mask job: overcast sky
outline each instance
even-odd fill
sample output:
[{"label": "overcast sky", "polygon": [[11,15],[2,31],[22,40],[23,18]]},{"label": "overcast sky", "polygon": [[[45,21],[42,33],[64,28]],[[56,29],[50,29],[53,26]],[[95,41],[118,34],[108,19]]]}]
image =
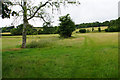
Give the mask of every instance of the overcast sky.
[{"label": "overcast sky", "polygon": [[[118,4],[119,0],[79,0],[81,4],[78,6],[73,5],[72,7],[72,5],[66,8],[62,7],[61,10],[61,14],[54,14],[55,16],[54,20],[53,18],[54,24],[54,25],[58,25],[59,21],[58,20],[59,18],[57,17],[65,15],[69,13],[74,22],[77,24],[83,23],[94,22],[98,21],[101,22],[108,20],[108,21],[110,20],[117,19],[118,17]],[[14,19],[13,18],[9,19],[4,19],[3,21],[0,17],[0,27],[5,26],[10,26]],[[33,20],[35,21],[31,20],[28,22],[36,27],[38,27],[42,26],[42,21],[41,21],[38,19]],[[17,25],[21,23],[20,19],[13,25]]]}]

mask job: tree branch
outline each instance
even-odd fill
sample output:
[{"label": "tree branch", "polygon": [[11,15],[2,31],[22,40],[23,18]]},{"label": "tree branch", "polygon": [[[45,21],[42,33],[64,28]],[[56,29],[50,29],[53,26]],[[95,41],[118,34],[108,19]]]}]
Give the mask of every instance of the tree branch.
[{"label": "tree branch", "polygon": [[38,15],[40,16],[33,16],[36,17],[40,17],[46,24],[47,22],[42,15]]},{"label": "tree branch", "polygon": [[22,9],[24,9],[23,5],[19,3],[17,4],[12,4],[14,5],[18,5],[22,7]]},{"label": "tree branch", "polygon": [[46,5],[48,5],[46,4],[50,2],[48,0],[47,2],[40,6],[38,8],[31,17],[26,20],[28,20],[32,19],[40,9]]}]

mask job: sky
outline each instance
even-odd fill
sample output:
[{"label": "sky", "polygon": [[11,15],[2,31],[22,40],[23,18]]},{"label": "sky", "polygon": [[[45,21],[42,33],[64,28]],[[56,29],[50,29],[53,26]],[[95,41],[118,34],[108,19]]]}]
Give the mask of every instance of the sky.
[{"label": "sky", "polygon": [[[81,4],[78,6],[74,5],[70,5],[67,7],[61,7],[61,13],[56,13],[51,15],[54,15],[54,18],[51,19],[55,22],[53,24],[54,26],[59,25],[59,17],[62,16],[67,15],[65,14],[70,14],[70,16],[75,23],[76,24],[84,23],[95,22],[97,21],[102,22],[111,20],[119,18],[118,17],[118,3],[120,0],[79,0]],[[12,17],[10,18],[12,19],[1,19],[1,16],[0,19],[0,27],[9,26],[14,22],[13,26],[14,25],[16,26],[22,23],[22,18],[17,20],[18,21],[13,21],[16,19]],[[44,22],[39,19],[34,18],[34,20],[30,20],[29,23],[33,25],[35,27],[41,27],[43,23]]]}]

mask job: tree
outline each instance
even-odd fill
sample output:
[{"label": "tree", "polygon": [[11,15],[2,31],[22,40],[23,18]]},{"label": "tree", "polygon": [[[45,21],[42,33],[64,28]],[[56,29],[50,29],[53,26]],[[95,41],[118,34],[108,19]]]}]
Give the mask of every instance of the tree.
[{"label": "tree", "polygon": [[[18,28],[14,28],[10,31],[12,35],[22,35],[23,25],[24,24],[21,24],[16,27]],[[26,28],[26,34],[29,35],[33,35],[38,34],[37,30],[33,28],[33,26],[29,24],[28,24]]]},{"label": "tree", "polygon": [[59,21],[62,22],[58,25],[60,25],[58,28],[58,32],[60,36],[66,38],[71,37],[72,33],[75,29],[75,24],[70,17],[68,13],[66,16],[63,16],[59,18]]},{"label": "tree", "polygon": [[57,27],[54,27],[48,23],[47,23],[43,25],[43,29],[42,34],[56,34],[57,32]]},{"label": "tree", "polygon": [[1,0],[0,1],[0,16],[2,13],[2,4]]},{"label": "tree", "polygon": [[86,29],[80,29],[79,32],[82,33],[86,33]]},{"label": "tree", "polygon": [[92,27],[92,33],[94,31],[94,27]]},{"label": "tree", "polygon": [[[34,6],[31,4],[32,0],[26,1],[28,0],[20,0],[16,1],[18,0],[13,0],[13,2],[9,2],[8,4],[8,2],[5,4],[2,5],[7,7],[5,8],[3,8],[3,16],[6,16],[2,18],[9,17],[10,19],[10,12],[14,17],[14,13],[15,14],[19,16],[20,13],[18,13],[14,11],[11,13],[11,9],[9,9],[9,6],[16,6],[17,5],[21,7],[21,11],[18,12],[22,12],[23,16],[23,25],[22,40],[22,48],[26,48],[26,26],[30,23],[28,21],[35,17],[39,17],[40,18],[46,23],[49,22],[45,20],[45,16],[46,16],[44,9],[49,8],[51,8],[53,10],[57,9],[58,11],[60,8],[61,4],[65,4],[63,5],[70,4],[80,4],[80,3],[76,1],[66,0],[59,0],[55,1],[51,0],[47,0],[46,2],[39,2],[41,3],[37,6]],[[6,15],[7,13],[7,17]],[[7,11],[4,11],[5,10]]]},{"label": "tree", "polygon": [[2,32],[11,32],[9,31],[15,27],[13,26],[9,26],[11,27],[4,27],[2,28]]},{"label": "tree", "polygon": [[101,28],[99,26],[98,31],[101,32]]}]

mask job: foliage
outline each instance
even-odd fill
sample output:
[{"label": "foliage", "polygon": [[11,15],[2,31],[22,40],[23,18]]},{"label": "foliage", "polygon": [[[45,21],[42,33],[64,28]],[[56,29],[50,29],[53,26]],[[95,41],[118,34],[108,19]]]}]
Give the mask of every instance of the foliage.
[{"label": "foliage", "polygon": [[94,31],[94,27],[92,27],[92,33]]},{"label": "foliage", "polygon": [[120,18],[119,18],[115,20],[111,20],[110,22],[107,30],[109,31],[107,32],[120,32]]},{"label": "foliage", "polygon": [[105,26],[109,26],[109,21],[106,21],[102,23],[98,22],[88,23],[83,23],[75,26],[78,28],[83,28],[96,27]]},{"label": "foliage", "polygon": [[3,20],[5,18],[10,18],[10,14],[11,10],[9,9],[7,4],[3,4],[2,2],[2,16]]},{"label": "foliage", "polygon": [[42,34],[56,34],[57,32],[58,27],[57,26],[53,27],[48,23],[47,23],[43,25],[43,29]]},{"label": "foliage", "polygon": [[79,32],[82,33],[86,33],[86,29],[80,29]]},{"label": "foliage", "polygon": [[40,28],[38,31],[38,34],[42,34],[43,32]]},{"label": "foliage", "polygon": [[116,19],[118,20],[111,20],[110,22],[110,26],[108,28],[108,32],[119,32],[120,30],[120,25],[119,27],[120,23],[120,18]]},{"label": "foliage", "polygon": [[57,27],[47,27],[43,29],[43,34],[57,34]]},{"label": "foliage", "polygon": [[12,2],[8,1],[3,3],[2,4],[2,16],[3,20],[5,18],[10,18],[10,17],[12,13],[12,16],[16,15],[16,16],[20,15],[15,11],[13,11],[8,7],[13,5]]},{"label": "foliage", "polygon": [[15,28],[10,31],[12,35],[20,35],[19,31],[17,31],[19,30]]},{"label": "foliage", "polygon": [[118,26],[111,26],[108,28],[108,32],[118,32],[119,30],[118,31]]},{"label": "foliage", "polygon": [[59,18],[59,21],[62,23],[60,23],[58,28],[58,32],[60,36],[61,37],[62,37],[66,38],[71,37],[72,33],[75,29],[75,24],[70,17],[68,13],[66,16],[63,16]]},{"label": "foliage", "polygon": [[[18,28],[15,28],[10,31],[12,35],[22,35],[23,28],[23,24],[21,24],[16,27]],[[33,26],[29,24],[28,24],[26,28],[28,36],[29,35],[33,35],[38,34],[37,30],[33,28]]]},{"label": "foliage", "polygon": [[57,34],[58,32],[57,33],[58,27],[47,27],[45,28],[42,29],[44,30],[40,29],[38,30],[38,34]]},{"label": "foliage", "polygon": [[15,27],[13,26],[9,26],[11,27],[4,27],[2,28],[2,32],[11,32],[9,31]]},{"label": "foliage", "polygon": [[108,29],[105,29],[105,32],[108,32]]},{"label": "foliage", "polygon": [[[108,26],[108,32],[116,32],[120,31],[120,18],[119,18],[115,20],[106,21],[102,23],[98,22],[89,23],[85,23],[77,25],[76,24],[76,28],[87,28],[92,27],[92,31],[94,31],[93,27],[107,26]],[[99,29],[98,31],[100,31]],[[106,30],[107,32],[107,29]]]},{"label": "foliage", "polygon": [[101,28],[99,26],[98,31],[101,32]]}]

